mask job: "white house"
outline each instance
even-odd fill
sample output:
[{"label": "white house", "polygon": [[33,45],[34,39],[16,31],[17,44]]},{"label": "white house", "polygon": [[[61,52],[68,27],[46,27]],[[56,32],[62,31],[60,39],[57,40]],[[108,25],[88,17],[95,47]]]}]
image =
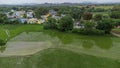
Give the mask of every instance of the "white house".
[{"label": "white house", "polygon": [[26,12],[24,11],[16,11],[14,14],[15,17],[18,18],[23,18],[24,14],[26,14]]},{"label": "white house", "polygon": [[27,23],[30,24],[37,24],[38,23],[38,19],[36,18],[30,18],[32,19],[28,19]]},{"label": "white house", "polygon": [[49,14],[53,15],[57,15],[57,12],[54,10],[49,10]]},{"label": "white house", "polygon": [[26,14],[28,19],[29,18],[33,18],[34,16],[33,17],[33,12],[31,11],[32,12],[27,12]]}]

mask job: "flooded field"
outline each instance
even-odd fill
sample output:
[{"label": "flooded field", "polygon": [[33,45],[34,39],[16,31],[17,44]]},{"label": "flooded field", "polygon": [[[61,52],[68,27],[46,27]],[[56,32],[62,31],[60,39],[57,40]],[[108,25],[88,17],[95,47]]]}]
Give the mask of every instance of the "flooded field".
[{"label": "flooded field", "polygon": [[[6,46],[2,47],[0,49],[1,50],[0,56],[1,58],[8,58],[3,60],[3,59],[0,59],[0,61],[2,64],[5,64],[9,62],[5,62],[7,61],[10,60],[11,62],[12,60],[16,60],[14,62],[19,62],[19,61],[17,61],[18,59],[21,60],[21,59],[25,61],[21,61],[21,63],[23,62],[28,62],[29,64],[27,64],[25,63],[25,64],[27,67],[24,67],[24,64],[18,64],[18,65],[22,65],[23,66],[22,68],[29,68],[29,66],[32,66],[30,65],[31,63],[30,62],[34,62],[34,64],[36,63],[36,64],[39,64],[44,63],[44,64],[41,65],[42,68],[47,68],[47,67],[44,67],[43,65],[46,65],[47,64],[47,62],[49,62],[52,63],[52,59],[53,61],[56,61],[59,66],[59,62],[57,62],[58,61],[58,59],[62,59],[62,60],[65,59],[66,61],[65,63],[69,62],[68,60],[66,60],[67,58],[65,58],[65,57],[68,57],[68,59],[70,59],[70,56],[73,56],[71,58],[77,57],[76,56],[72,55],[72,53],[75,53],[76,55],[79,55],[79,56],[85,56],[81,58],[78,57],[76,59],[72,59],[76,61],[73,61],[74,63],[77,63],[77,62],[83,62],[84,63],[83,61],[80,60],[79,59],[81,59],[83,58],[86,57],[86,59],[88,59],[88,62],[91,61],[91,63],[88,63],[88,64],[94,64],[97,60],[100,60],[100,62],[98,62],[98,64],[102,64],[102,62],[105,62],[105,64],[103,64],[103,66],[104,66],[107,68],[109,67],[110,68],[119,68],[119,63],[118,62],[120,61],[120,38],[117,38],[117,37],[108,37],[108,36],[83,36],[83,35],[70,34],[70,33],[62,33],[62,32],[57,32],[58,31],[28,32],[28,33],[24,32],[8,41],[8,42]],[[11,67],[6,67],[6,68],[17,68],[14,65],[11,65],[15,63],[11,63],[9,64]],[[46,59],[40,56],[44,56],[44,54],[47,54],[48,55],[49,54],[49,51],[51,55],[47,56]],[[67,54],[66,51],[71,52],[70,56],[67,56],[64,54],[65,53]],[[112,66],[110,67],[109,66],[107,67],[108,63],[113,63],[113,67]],[[39,68],[39,67],[37,67],[37,65],[35,65],[35,67],[30,67],[30,68]],[[100,68],[102,65],[100,67],[94,67],[94,65],[90,67],[93,67],[93,68]],[[31,59],[31,61],[28,61],[26,59],[30,58]],[[48,65],[49,67],[48,68],[56,68],[56,67],[52,67]],[[61,55],[63,55],[62,57],[64,56],[64,58],[63,59],[62,58],[60,58]],[[91,61],[90,59],[96,60],[96,61]],[[45,63],[44,62],[40,62],[40,61],[44,60],[45,61]],[[69,68],[73,68],[73,67],[69,67]],[[60,54],[59,54],[59,51],[60,51]],[[57,60],[54,60],[54,58]],[[60,67],[57,67],[57,68],[60,68]],[[45,51],[46,53],[43,52]],[[63,50],[65,50],[64,52]],[[58,53],[56,53],[57,51]],[[55,55],[53,53],[55,53]],[[95,59],[95,57],[97,58]],[[76,59],[78,59],[78,61]],[[118,61],[117,63],[116,61]],[[114,65],[116,66],[114,67]],[[48,53],[47,50],[48,50]],[[56,58],[55,57],[56,56]],[[79,63],[78,64],[79,65]]]}]

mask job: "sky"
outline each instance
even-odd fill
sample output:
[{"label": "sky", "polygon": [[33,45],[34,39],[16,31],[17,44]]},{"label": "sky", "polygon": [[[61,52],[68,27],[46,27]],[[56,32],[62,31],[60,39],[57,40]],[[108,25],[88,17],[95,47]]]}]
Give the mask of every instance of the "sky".
[{"label": "sky", "polygon": [[94,2],[101,3],[114,2],[119,2],[120,4],[120,0],[0,0],[0,4],[17,4],[30,3],[61,3],[68,2],[75,3],[88,2]]}]

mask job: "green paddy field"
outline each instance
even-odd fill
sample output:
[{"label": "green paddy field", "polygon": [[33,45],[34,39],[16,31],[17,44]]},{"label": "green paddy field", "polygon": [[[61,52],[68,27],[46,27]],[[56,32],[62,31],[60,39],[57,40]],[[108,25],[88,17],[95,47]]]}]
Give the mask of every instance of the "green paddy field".
[{"label": "green paddy field", "polygon": [[0,68],[120,68],[120,38],[112,36],[88,36],[75,34],[69,33],[65,33],[53,30],[43,30],[42,25],[0,25],[0,38],[8,41],[6,45],[1,47],[0,48]]}]

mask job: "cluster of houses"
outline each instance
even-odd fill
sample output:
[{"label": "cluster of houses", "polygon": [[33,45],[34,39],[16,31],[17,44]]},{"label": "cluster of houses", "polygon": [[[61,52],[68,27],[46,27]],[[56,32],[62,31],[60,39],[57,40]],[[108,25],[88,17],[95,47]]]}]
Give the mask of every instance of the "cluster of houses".
[{"label": "cluster of houses", "polygon": [[[25,11],[21,11],[11,10],[11,11],[6,13],[7,16],[9,20],[14,21],[14,20],[18,20],[19,22],[25,24],[23,23],[30,24],[41,24],[47,21],[49,16],[50,16],[55,19],[58,20],[65,16],[64,14],[63,14],[59,16],[58,17],[58,13],[54,10],[49,10],[48,14],[44,15],[41,15],[41,19],[38,19],[34,17],[34,12],[31,10]],[[82,24],[79,22],[75,22],[74,24],[74,28],[84,28],[83,24]],[[73,18],[73,20],[74,20],[74,19]]]},{"label": "cluster of houses", "polygon": [[38,19],[34,17],[34,12],[32,10],[26,11],[21,11],[11,10],[11,11],[6,13],[6,14],[8,18],[8,19],[12,21],[17,20],[22,23],[35,24],[41,24],[47,21],[49,16],[51,16],[51,17],[56,19],[57,20],[58,20],[64,16],[66,15],[57,16],[57,12],[53,10],[49,10],[49,13],[45,15],[41,15],[41,19]]}]

